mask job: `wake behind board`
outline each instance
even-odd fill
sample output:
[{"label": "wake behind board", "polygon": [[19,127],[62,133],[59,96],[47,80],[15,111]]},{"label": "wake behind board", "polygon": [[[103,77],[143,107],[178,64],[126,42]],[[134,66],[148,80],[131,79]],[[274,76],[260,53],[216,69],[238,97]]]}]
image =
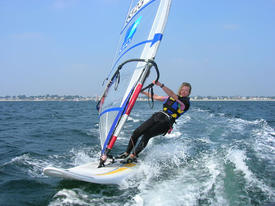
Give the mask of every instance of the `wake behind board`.
[{"label": "wake behind board", "polygon": [[114,162],[113,164],[110,160],[110,162],[106,162],[105,167],[98,168],[98,162],[94,162],[67,169],[58,168],[52,167],[48,167],[44,168],[43,172],[45,175],[62,178],[83,181],[92,183],[103,184],[119,184],[126,178],[130,175],[134,173],[135,169],[137,169],[137,163],[132,163],[124,164],[120,163],[119,159]]}]

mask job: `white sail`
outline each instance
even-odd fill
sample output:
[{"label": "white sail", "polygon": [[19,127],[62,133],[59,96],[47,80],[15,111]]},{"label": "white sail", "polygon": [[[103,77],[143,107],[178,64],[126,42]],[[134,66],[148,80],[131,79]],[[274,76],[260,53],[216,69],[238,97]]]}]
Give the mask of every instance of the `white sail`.
[{"label": "white sail", "polygon": [[[134,2],[132,8],[130,8],[124,24],[120,34],[121,35],[118,52],[115,57],[115,60],[108,78],[109,78],[103,94],[98,103],[98,107],[100,118],[100,134],[102,153],[103,154],[111,150],[120,132],[130,113],[141,90],[144,86],[144,83],[152,66],[157,67],[153,61],[163,35],[163,34],[170,8],[171,0],[140,0]],[[119,65],[123,65],[123,67],[119,67]]]}]

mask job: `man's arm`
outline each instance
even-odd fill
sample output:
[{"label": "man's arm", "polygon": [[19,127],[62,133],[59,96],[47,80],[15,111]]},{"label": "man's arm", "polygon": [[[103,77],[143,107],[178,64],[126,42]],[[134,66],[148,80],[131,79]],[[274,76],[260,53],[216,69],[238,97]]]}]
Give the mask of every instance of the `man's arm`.
[{"label": "man's arm", "polygon": [[169,96],[176,100],[178,100],[178,96],[169,88],[167,87],[163,84],[162,83],[153,81],[154,84],[162,88],[165,93]]},{"label": "man's arm", "polygon": [[185,106],[185,104],[181,101],[179,100],[177,95],[169,88],[167,87],[163,84],[162,83],[153,81],[154,84],[161,87],[166,94],[176,100],[181,106],[181,110],[184,110]]},{"label": "man's arm", "polygon": [[[161,96],[154,94],[153,97],[154,100],[163,101],[164,101],[168,98],[167,97],[163,96]],[[142,92],[141,93],[149,97],[150,98],[151,98],[151,94],[147,92],[144,91]]]}]

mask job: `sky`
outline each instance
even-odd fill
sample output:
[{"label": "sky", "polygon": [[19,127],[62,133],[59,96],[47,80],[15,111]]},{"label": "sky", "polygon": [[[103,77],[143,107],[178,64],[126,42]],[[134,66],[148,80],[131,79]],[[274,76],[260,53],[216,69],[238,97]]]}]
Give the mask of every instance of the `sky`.
[{"label": "sky", "polygon": [[[119,34],[128,10],[130,0],[0,0],[0,96],[26,95],[30,96],[51,94],[66,95],[97,96],[103,92],[102,83],[105,77],[109,74],[119,39]],[[165,32],[156,57],[156,61],[160,70],[160,81],[173,90],[177,91],[179,85],[183,82],[190,82],[192,86],[192,96],[275,96],[275,0],[173,0]],[[161,92],[158,88],[155,93]]]}]

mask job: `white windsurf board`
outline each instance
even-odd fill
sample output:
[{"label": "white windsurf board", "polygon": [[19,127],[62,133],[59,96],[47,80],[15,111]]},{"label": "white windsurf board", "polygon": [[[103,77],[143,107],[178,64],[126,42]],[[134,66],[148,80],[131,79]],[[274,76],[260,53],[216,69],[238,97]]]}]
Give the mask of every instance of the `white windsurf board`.
[{"label": "white windsurf board", "polygon": [[103,167],[98,168],[98,162],[93,162],[67,169],[58,168],[52,167],[48,167],[44,168],[43,172],[45,175],[62,178],[83,181],[92,183],[103,184],[119,184],[137,169],[137,163],[130,163],[126,164],[120,163],[120,160],[116,160],[113,164],[111,161],[105,163],[107,164]]}]

